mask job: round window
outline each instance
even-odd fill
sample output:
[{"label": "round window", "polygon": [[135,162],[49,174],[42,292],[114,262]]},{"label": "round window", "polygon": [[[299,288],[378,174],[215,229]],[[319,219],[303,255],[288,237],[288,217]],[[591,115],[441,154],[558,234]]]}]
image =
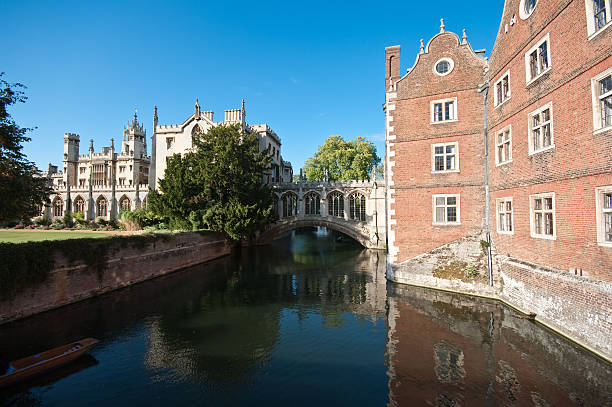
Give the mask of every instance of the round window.
[{"label": "round window", "polygon": [[535,8],[537,4],[537,0],[521,0],[519,8],[519,15],[523,20],[527,18],[531,15]]},{"label": "round window", "polygon": [[436,62],[434,66],[434,73],[435,73],[440,76],[444,76],[448,74],[453,70],[454,64],[452,60],[448,58],[443,58]]}]

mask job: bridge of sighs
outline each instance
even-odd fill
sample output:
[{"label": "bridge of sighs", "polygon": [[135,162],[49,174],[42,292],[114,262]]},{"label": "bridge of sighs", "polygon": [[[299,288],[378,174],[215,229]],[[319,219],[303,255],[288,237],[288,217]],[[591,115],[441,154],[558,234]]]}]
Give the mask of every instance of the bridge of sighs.
[{"label": "bridge of sighs", "polygon": [[279,220],[260,233],[258,239],[262,243],[268,242],[291,230],[302,227],[310,227],[323,226],[343,233],[351,237],[367,248],[385,249],[385,189],[382,180],[366,180],[364,181],[341,181],[319,182],[277,183],[273,185],[274,199],[274,209],[278,216]]}]

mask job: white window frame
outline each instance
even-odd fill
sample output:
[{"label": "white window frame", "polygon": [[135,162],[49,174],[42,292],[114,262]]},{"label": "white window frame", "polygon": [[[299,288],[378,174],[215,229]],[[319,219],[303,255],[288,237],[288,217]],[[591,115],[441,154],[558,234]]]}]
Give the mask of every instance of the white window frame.
[{"label": "white window frame", "polygon": [[[529,196],[530,206],[530,233],[532,238],[539,238],[543,239],[556,240],[557,224],[556,215],[555,192],[551,193],[546,193],[534,194]],[[536,215],[535,202],[538,198],[542,200],[542,209],[537,210],[543,214],[547,213],[552,213],[552,235],[544,233],[536,233]],[[544,209],[544,200],[548,198],[552,198],[552,209]],[[542,231],[544,232],[546,225],[545,219],[543,216],[542,223]]]},{"label": "white window frame", "polygon": [[[502,129],[497,132],[495,136],[495,150],[496,166],[507,164],[513,161],[512,154],[512,133],[511,124]],[[500,155],[499,147],[504,144],[509,144],[508,153],[508,157],[502,162]],[[499,141],[499,136],[504,134],[508,133],[509,137],[501,143]]]},{"label": "white window frame", "polygon": [[[526,84],[527,86],[540,78],[545,74],[551,70],[552,66],[550,35],[548,33],[531,48],[525,54]],[[539,70],[541,65],[540,53],[538,51],[540,47],[543,43],[547,43],[547,57],[546,61],[547,65],[546,69],[540,70],[532,78],[530,67],[530,56],[534,51],[538,53],[537,63]]]},{"label": "white window frame", "polygon": [[[510,70],[508,70],[496,81],[493,88],[494,98],[494,107],[496,108],[508,101],[511,97],[511,89],[510,74]],[[506,94],[500,102],[497,90],[498,84],[502,84],[502,97],[503,95],[503,80],[507,77],[508,89],[507,96]]]},{"label": "white window frame", "polygon": [[[460,194],[433,194],[432,197],[432,210],[433,220],[432,225],[460,225]],[[449,206],[447,203],[447,198],[456,198],[456,221],[452,222],[446,221],[448,214],[446,210]],[[445,221],[439,223],[436,218],[436,198],[445,198],[445,203],[443,207],[445,208]],[[450,205],[451,208],[453,205]]]},{"label": "white window frame", "polygon": [[[451,58],[445,57],[440,59],[435,62],[432,68],[432,71],[438,76],[445,76],[449,74],[453,71],[454,67],[454,62]],[[447,62],[449,65],[449,69],[447,72],[443,73],[439,73],[436,68],[437,68],[438,64],[443,61]]]},{"label": "white window frame", "polygon": [[[512,197],[504,197],[496,199],[496,223],[497,227],[496,229],[498,234],[503,234],[514,235],[514,206]],[[509,214],[510,218],[510,230],[505,230],[505,222],[503,225],[500,219],[500,215],[505,215],[505,220]],[[500,211],[500,206],[503,202],[504,208],[503,212]],[[510,211],[507,210],[507,203],[510,203]],[[504,226],[504,228],[501,227]]]},{"label": "white window frame", "polygon": [[[459,159],[459,153],[458,142],[448,142],[446,143],[437,143],[431,145],[431,157],[432,163],[431,172],[436,174],[441,173],[449,173],[460,172]],[[448,154],[446,152],[446,146],[454,146],[455,165],[455,169],[436,170],[435,165],[435,156],[436,158],[435,149],[437,147],[443,147],[444,164],[446,168],[446,158]]]},{"label": "white window frame", "polygon": [[536,0],[533,9],[530,11],[526,11],[525,8],[525,4],[526,0],[522,0],[520,1],[519,10],[519,17],[523,20],[527,19],[528,18],[532,15],[536,8],[538,3],[538,0]]},{"label": "white window frame", "polygon": [[604,213],[612,213],[612,209],[604,208],[604,194],[608,194],[612,193],[612,184],[607,186],[599,187],[595,188],[596,198],[596,211],[597,233],[597,241],[598,245],[608,247],[612,247],[612,241],[605,241],[605,218]]},{"label": "white window frame", "polygon": [[[454,122],[458,121],[457,110],[457,97],[453,97],[455,98],[450,98],[431,101],[430,104],[430,124],[436,124]],[[441,104],[443,111],[443,119],[438,121],[435,120],[435,104]],[[446,105],[449,102],[453,102],[452,119],[445,119]]]},{"label": "white window frame", "polygon": [[585,0],[587,26],[588,40],[592,39],[612,25],[612,0],[604,0],[604,4],[606,17],[606,21],[604,25],[598,29],[596,29],[595,24],[595,20],[593,4],[593,0]]},{"label": "white window frame", "polygon": [[[528,116],[528,137],[529,155],[537,154],[555,148],[553,122],[554,122],[553,111],[553,106],[552,101],[531,112]],[[546,123],[549,123],[550,129],[550,145],[545,147],[540,147],[537,151],[534,147],[532,130],[534,129],[533,122],[533,117],[540,114],[549,108],[550,113],[550,117],[548,121],[544,122],[541,121],[538,127],[542,129]],[[542,143],[543,141],[542,131],[540,132],[540,137],[542,137]]]},{"label": "white window frame", "polygon": [[[599,81],[612,74],[612,68],[609,68],[591,79],[592,98],[593,122],[594,133],[596,134],[607,131],[612,129],[612,125],[606,126],[605,127],[602,125],[601,108],[601,104],[600,102],[603,95],[598,94],[600,90],[599,85]],[[604,95],[610,95],[611,93],[610,91]]]}]

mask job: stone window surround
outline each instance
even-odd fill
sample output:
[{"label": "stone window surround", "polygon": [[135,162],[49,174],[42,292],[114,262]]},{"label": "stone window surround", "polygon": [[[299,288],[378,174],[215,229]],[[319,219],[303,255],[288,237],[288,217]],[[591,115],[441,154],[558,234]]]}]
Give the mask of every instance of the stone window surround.
[{"label": "stone window surround", "polygon": [[[445,76],[449,74],[453,71],[454,67],[454,62],[451,58],[447,57],[442,57],[444,58],[441,58],[435,62],[432,68],[433,73],[438,76]],[[449,63],[449,68],[447,72],[443,73],[439,73],[436,68],[437,68],[438,64],[444,61]]]},{"label": "stone window surround", "polygon": [[612,212],[612,210],[603,207],[603,200],[604,194],[612,193],[612,185],[607,185],[609,186],[604,186],[595,188],[596,200],[596,211],[597,233],[597,242],[599,246],[612,247],[612,241],[605,241],[604,216],[604,212]]},{"label": "stone window surround", "polygon": [[[511,125],[508,125],[497,132],[495,136],[495,154],[496,166],[504,165],[513,162],[512,149],[512,132]],[[499,155],[499,145],[507,143],[505,142],[509,143],[509,157],[505,161],[501,161]],[[509,136],[508,140],[503,143],[498,143],[498,136],[503,134],[508,131]]]},{"label": "stone window surround", "polygon": [[587,28],[588,40],[592,39],[612,25],[612,0],[604,0],[606,16],[607,20],[605,24],[597,30],[595,28],[594,15],[593,4],[593,0],[585,0],[586,18],[587,24]]},{"label": "stone window surround", "polygon": [[[554,137],[554,128],[553,124],[554,120],[553,113],[553,106],[552,101],[548,103],[529,113],[528,118],[528,141],[529,155],[537,154],[555,148]],[[549,121],[550,125],[550,146],[542,147],[536,150],[533,148],[532,129],[533,125],[532,118],[534,116],[541,113],[546,109],[550,109],[550,117]],[[543,122],[540,123],[540,128],[542,128]]]},{"label": "stone window surround", "polygon": [[[457,97],[451,97],[453,98],[448,98],[430,101],[430,124],[438,124],[454,122],[458,121],[458,116]],[[444,120],[436,121],[435,118],[435,104],[442,104],[443,112],[444,116],[444,107],[447,102],[453,102],[453,119]]]},{"label": "stone window surround", "polygon": [[[551,34],[547,33],[538,41],[526,52],[524,56],[525,61],[525,65],[526,87],[532,83],[540,78],[552,69],[551,56],[550,35]],[[540,47],[545,41],[547,44],[547,67],[543,70],[537,73],[538,74],[530,78],[530,55]],[[538,64],[540,64],[540,59],[538,54]]]},{"label": "stone window surround", "polygon": [[[541,193],[529,195],[529,205],[530,223],[530,236],[533,238],[545,239],[552,240],[556,240],[557,225],[556,224],[556,210],[555,195],[554,191],[549,193]],[[536,199],[542,199],[542,203],[544,203],[544,198],[552,198],[552,210],[545,209],[543,204],[542,208],[544,209],[539,210],[543,213],[550,212],[552,213],[552,236],[545,233],[538,234],[536,233],[535,216],[535,211],[534,204]],[[545,220],[543,219],[542,227],[545,228]]]},{"label": "stone window surround", "polygon": [[[460,216],[460,194],[432,194],[432,225],[446,225],[450,226],[461,225]],[[443,196],[445,199],[445,204],[443,207],[446,209],[450,206],[446,203],[448,198],[452,198],[452,197],[456,198],[456,221],[452,222],[445,221],[443,222],[438,222],[436,219],[436,207],[437,209],[436,200],[438,198],[442,198]],[[447,217],[447,213],[445,209],[445,219]]]},{"label": "stone window surround", "polygon": [[[496,108],[507,102],[511,97],[511,87],[510,74],[510,70],[507,70],[494,84],[493,88],[494,100],[494,107]],[[507,97],[502,100],[501,102],[498,100],[497,85],[502,82],[504,78],[506,78],[507,76],[508,86],[508,90]]]},{"label": "stone window surround", "polygon": [[530,1],[528,0],[522,0],[520,1],[519,10],[519,17],[523,20],[527,19],[528,18],[532,15],[536,8],[539,0],[535,0],[535,4],[529,13],[526,9],[526,1]]},{"label": "stone window surround", "polygon": [[[514,206],[512,197],[504,197],[496,199],[496,230],[498,234],[503,234],[514,235]],[[501,224],[500,219],[500,203],[503,203],[505,209],[503,214],[508,215],[509,213],[511,220],[510,225],[511,231],[500,229]],[[506,204],[509,202],[511,204],[511,208],[508,212]]]},{"label": "stone window surround", "polygon": [[608,126],[604,127],[601,124],[601,110],[599,88],[599,81],[609,75],[612,75],[612,67],[600,73],[591,79],[592,101],[593,118],[593,122],[594,134],[596,134],[607,131],[612,129],[612,126]]},{"label": "stone window surround", "polygon": [[[431,145],[431,160],[432,164],[431,171],[432,174],[451,173],[459,173],[460,171],[459,153],[458,142],[448,142],[444,143],[436,143]],[[444,161],[446,167],[446,156],[448,155],[446,152],[446,146],[450,145],[454,146],[455,168],[451,169],[440,170],[436,170],[435,165],[435,147],[444,147],[444,156],[445,160]]]}]

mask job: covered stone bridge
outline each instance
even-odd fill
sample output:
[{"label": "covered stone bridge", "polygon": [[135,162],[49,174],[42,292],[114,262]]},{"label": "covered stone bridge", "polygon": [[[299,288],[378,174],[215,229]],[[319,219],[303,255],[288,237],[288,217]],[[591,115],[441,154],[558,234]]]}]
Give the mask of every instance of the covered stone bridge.
[{"label": "covered stone bridge", "polygon": [[385,223],[384,186],[383,181],[368,180],[366,181],[307,182],[289,183],[278,183],[273,185],[274,199],[274,208],[279,220],[260,232],[257,239],[258,243],[265,244],[292,230],[302,227],[311,227],[322,226],[345,234],[356,240],[366,248],[385,249],[386,240],[385,231]]}]

